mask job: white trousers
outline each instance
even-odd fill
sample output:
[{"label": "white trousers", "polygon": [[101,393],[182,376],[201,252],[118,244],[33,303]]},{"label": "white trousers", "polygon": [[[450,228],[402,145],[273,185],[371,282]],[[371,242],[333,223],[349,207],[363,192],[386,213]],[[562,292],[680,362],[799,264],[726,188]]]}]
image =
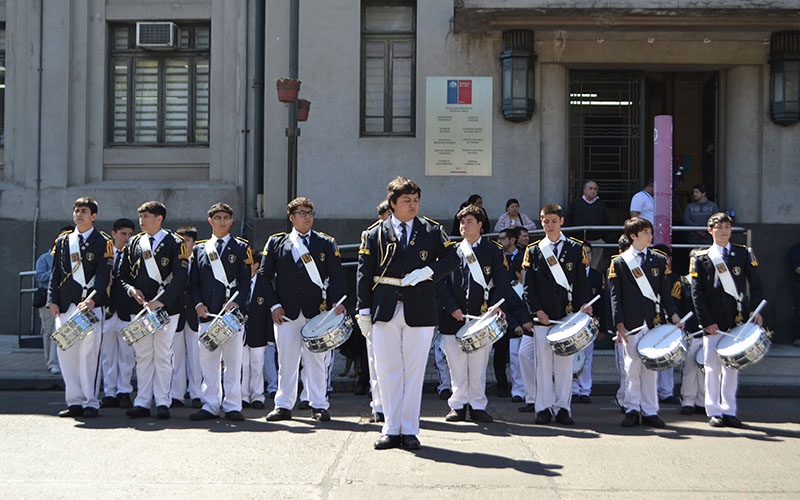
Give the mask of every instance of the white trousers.
[{"label": "white trousers", "polygon": [[590,343],[583,351],[585,355],[585,361],[582,369],[577,379],[572,382],[572,393],[581,396],[590,396],[592,387],[592,371],[593,359],[594,343]]},{"label": "white trousers", "polygon": [[521,341],[521,337],[513,337],[509,339],[509,377],[511,381],[511,395],[525,398],[525,391],[524,380],[521,371],[520,365],[519,352]]},{"label": "white trousers", "polygon": [[187,390],[191,399],[201,398],[202,375],[198,350],[202,348],[198,341],[198,333],[185,324],[183,329],[175,333],[173,344],[173,369],[171,393],[171,398],[182,400]]},{"label": "white trousers", "polygon": [[160,329],[136,342],[133,346],[136,356],[137,394],[133,405],[149,409],[154,399],[156,406],[170,406],[171,400],[170,390],[172,378],[172,346],[179,315],[169,315],[170,322]]},{"label": "white trousers", "polygon": [[48,370],[59,367],[58,360],[58,346],[50,337],[54,330],[55,320],[51,314],[49,308],[45,306],[38,308],[41,326],[41,333],[43,341],[43,349],[46,366]]},{"label": "white trousers", "polygon": [[523,380],[524,390],[524,398],[526,404],[535,404],[536,398],[536,360],[534,342],[533,336],[523,335],[520,339],[518,354],[520,373]]},{"label": "white trousers", "polygon": [[313,353],[306,346],[302,339],[301,330],[308,320],[301,313],[295,321],[285,321],[280,325],[275,325],[275,334],[278,358],[278,388],[275,398],[275,408],[282,408],[290,410],[294,407],[297,397],[299,367],[301,362],[303,367],[303,397],[315,409],[328,409],[330,405],[326,393],[328,382],[328,363],[331,355],[330,351],[322,353]]},{"label": "white trousers", "polygon": [[266,351],[266,346],[258,347],[251,347],[244,345],[242,353],[242,362],[241,387],[242,401],[250,403],[257,401],[265,402],[263,369],[264,363],[264,358]]},{"label": "white trousers", "polygon": [[624,353],[624,344],[621,342],[615,344],[615,358],[619,380],[619,386],[616,395],[616,402],[620,407],[624,407],[625,387],[626,389],[627,379],[625,370]]},{"label": "white trousers", "polygon": [[442,335],[442,345],[448,360],[448,364],[452,383],[452,395],[448,400],[448,404],[451,409],[458,410],[469,404],[474,410],[485,410],[488,402],[485,392],[487,367],[492,349],[489,346],[467,354],[461,350],[455,335]]},{"label": "white trousers", "polygon": [[546,338],[550,326],[534,326],[534,345],[536,364],[536,391],[535,402],[537,412],[549,409],[555,414],[560,409],[565,409],[571,413],[571,395],[573,356],[560,356],[556,355]]},{"label": "white trousers", "polygon": [[268,342],[266,348],[264,359],[264,377],[266,381],[267,388],[267,392],[272,393],[277,392],[278,388],[278,377],[277,354],[276,344],[273,342]]},{"label": "white trousers", "polygon": [[[201,385],[203,408],[207,412],[218,415],[221,407],[224,413],[235,411],[241,411],[241,374],[243,339],[243,332],[241,328],[226,341],[212,352],[198,342],[198,349],[203,381]],[[198,338],[203,335],[212,322],[200,323]],[[223,383],[224,385],[224,399],[223,396]],[[224,362],[224,373],[222,368]]]},{"label": "white trousers", "polygon": [[122,330],[130,323],[120,319],[115,312],[110,319],[106,319],[103,324],[103,333],[100,352],[103,378],[103,395],[115,397],[119,393],[129,393],[133,392],[132,377],[135,365],[136,355],[133,347],[127,344],[121,334]]},{"label": "white trousers", "polygon": [[439,383],[437,387],[437,392],[440,392],[446,389],[451,390],[452,384],[450,370],[448,366],[448,359],[445,351],[443,347],[443,335],[436,330],[435,329],[433,337],[432,344],[434,352],[434,360],[438,375]]},{"label": "white trousers", "polygon": [[716,335],[704,335],[703,340],[705,380],[705,404],[706,412],[709,417],[714,416],[728,415],[737,416],[737,407],[736,394],[738,386],[738,370],[724,366],[716,351],[719,343],[723,336],[718,334]]},{"label": "white trousers", "polygon": [[398,302],[392,319],[387,322],[376,322],[373,326],[373,334],[375,359],[385,418],[382,433],[386,435],[415,435],[419,433],[422,392],[425,372],[433,334],[434,326],[412,327],[405,322],[403,303]]},{"label": "white trousers", "polygon": [[[98,395],[100,380],[100,352],[102,325],[104,319],[103,308],[98,307],[91,310],[99,320],[92,328],[92,332],[76,342],[66,351],[59,349],[57,354],[65,386],[65,399],[68,406],[76,405],[98,409],[100,405]],[[76,304],[71,304],[67,311],[58,315],[54,322],[56,330],[62,326],[77,308]]]},{"label": "white trousers", "polygon": [[659,409],[657,393],[657,372],[646,369],[638,354],[638,345],[640,341],[649,330],[646,326],[635,335],[628,336],[623,348],[626,383],[623,405],[627,412],[638,411],[643,415],[648,416],[657,415]]},{"label": "white trousers", "polygon": [[381,392],[378,383],[375,361],[374,334],[372,329],[366,337],[367,355],[368,365],[370,376],[371,404],[370,402],[373,413],[383,413],[383,406],[381,396]]},{"label": "white trousers", "polygon": [[659,400],[661,400],[674,395],[674,368],[668,368],[670,369],[662,370],[657,372],[657,393]]},{"label": "white trousers", "polygon": [[703,338],[696,338],[691,341],[687,355],[683,362],[682,369],[681,402],[682,406],[704,406],[705,402],[705,382],[704,375],[696,361],[696,357],[698,352],[703,350]]}]

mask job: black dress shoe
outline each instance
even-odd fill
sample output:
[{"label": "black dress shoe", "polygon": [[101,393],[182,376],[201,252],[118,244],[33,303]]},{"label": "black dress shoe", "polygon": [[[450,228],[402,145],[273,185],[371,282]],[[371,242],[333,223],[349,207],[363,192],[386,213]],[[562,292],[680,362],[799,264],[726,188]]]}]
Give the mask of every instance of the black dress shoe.
[{"label": "black dress shoe", "polygon": [[276,408],[269,412],[266,417],[266,421],[273,421],[290,420],[292,417],[291,411],[287,409],[281,408]]},{"label": "black dress shoe", "polygon": [[704,406],[696,405],[695,404],[694,409],[695,414],[700,414],[705,415],[706,413],[706,411]]},{"label": "black dress shoe", "polygon": [[119,407],[123,409],[129,409],[133,407],[133,403],[129,393],[117,393],[116,397],[119,403]]},{"label": "black dress shoe", "polygon": [[736,416],[730,415],[722,415],[722,419],[726,427],[742,428],[743,424]]},{"label": "black dress shoe", "polygon": [[202,409],[190,415],[190,420],[194,421],[213,420],[218,419],[218,415],[207,411]]},{"label": "black dress shoe", "polygon": [[271,399],[274,399],[276,395],[276,392],[274,391],[268,393],[268,397]]},{"label": "black dress shoe", "polygon": [[185,404],[181,400],[174,398],[172,398],[170,406],[170,408],[180,408],[185,406]]},{"label": "black dress shoe", "polygon": [[710,417],[708,422],[710,426],[715,427],[722,428],[720,427],[725,427],[725,423],[721,416],[713,416],[711,417]]},{"label": "black dress shoe", "polygon": [[680,410],[680,414],[683,415],[690,415],[694,414],[694,406],[682,406]]},{"label": "black dress shoe", "polygon": [[201,399],[199,398],[193,398],[191,402],[191,407],[197,409],[202,408],[203,404]]},{"label": "black dress shoe", "polygon": [[657,428],[664,428],[666,425],[664,421],[657,415],[642,415],[641,420],[641,424],[645,426]]},{"label": "black dress shoe", "polygon": [[557,413],[555,418],[556,422],[564,425],[574,425],[574,421],[571,417],[566,409],[562,408],[557,412]]},{"label": "black dress shoe", "polygon": [[493,422],[493,417],[484,410],[478,410],[470,408],[469,415],[470,413],[470,418],[473,422],[488,423]]},{"label": "black dress shoe", "polygon": [[453,409],[446,415],[445,420],[449,422],[457,422],[466,420],[466,407],[462,407],[461,409]]},{"label": "black dress shoe", "polygon": [[534,413],[535,411],[535,406],[533,403],[529,403],[524,406],[518,408],[519,413],[520,412],[527,413]]},{"label": "black dress shoe", "polygon": [[67,409],[61,410],[58,414],[58,416],[63,418],[68,417],[78,417],[83,415],[84,410],[82,406],[78,405],[69,405]]},{"label": "black dress shoe", "polygon": [[93,407],[86,407],[84,408],[83,409],[83,418],[96,418],[98,415],[98,409]]},{"label": "black dress shoe", "polygon": [[620,425],[623,427],[633,427],[639,425],[640,415],[638,411],[631,411],[626,413],[624,418]]},{"label": "black dress shoe", "polygon": [[445,400],[449,399],[452,395],[452,391],[449,389],[445,389],[440,392],[438,396],[440,400]]},{"label": "black dress shoe", "polygon": [[552,414],[549,409],[541,411],[536,414],[535,423],[541,425],[546,424],[550,422],[552,417]]},{"label": "black dress shoe", "polygon": [[580,395],[578,398],[578,403],[585,404],[590,404],[591,402],[591,397],[588,395]]},{"label": "black dress shoe", "polygon": [[244,416],[243,415],[240,411],[237,411],[233,410],[235,411],[230,411],[225,413],[225,418],[229,420],[234,421],[240,422],[245,420]]},{"label": "black dress shoe", "polygon": [[[169,419],[170,417],[170,412],[168,407],[164,405],[158,405],[156,411],[156,415],[158,419]],[[174,398],[173,401],[175,401]]]},{"label": "black dress shoe", "polygon": [[401,435],[382,435],[374,444],[374,449],[379,450],[395,448],[399,448],[401,445]]},{"label": "black dress shoe", "polygon": [[113,396],[106,396],[102,398],[100,405],[102,408],[106,408],[119,407],[120,405],[119,399]]},{"label": "black dress shoe", "polygon": [[242,401],[242,408],[250,408],[251,406],[251,404],[250,403],[246,401]]},{"label": "black dress shoe", "polygon": [[251,406],[254,409],[260,410],[265,408],[264,402],[262,401],[253,401]]},{"label": "black dress shoe", "polygon": [[317,421],[323,422],[330,421],[330,417],[329,412],[325,409],[318,409],[312,408],[312,418]]},{"label": "black dress shoe", "polygon": [[126,411],[126,415],[131,418],[135,418],[150,417],[151,413],[150,409],[139,406],[134,406]]},{"label": "black dress shoe", "polygon": [[369,422],[374,423],[381,423],[385,422],[385,415],[381,412],[376,412],[370,417]]},{"label": "black dress shoe", "polygon": [[673,395],[669,396],[659,400],[660,404],[672,405],[676,405],[680,404],[680,399]]},{"label": "black dress shoe", "polygon": [[310,405],[309,401],[300,401],[300,403],[298,405],[298,409],[302,410],[309,409],[310,409]]},{"label": "black dress shoe", "polygon": [[512,396],[511,401],[513,403],[520,403],[524,402],[524,400],[521,396],[515,395],[516,396]]},{"label": "black dress shoe", "polygon": [[401,448],[408,450],[418,450],[421,446],[418,438],[414,435],[401,435]]}]

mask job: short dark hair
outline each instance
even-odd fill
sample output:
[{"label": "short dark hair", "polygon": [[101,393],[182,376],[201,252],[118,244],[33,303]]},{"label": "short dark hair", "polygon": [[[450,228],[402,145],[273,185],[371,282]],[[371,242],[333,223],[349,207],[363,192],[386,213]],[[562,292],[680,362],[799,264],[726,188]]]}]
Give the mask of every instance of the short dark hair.
[{"label": "short dark hair", "polygon": [[618,242],[618,248],[620,253],[621,253],[627,250],[631,245],[632,244],[630,238],[624,234],[619,237]]},{"label": "short dark hair", "polygon": [[518,237],[521,233],[525,232],[526,234],[530,232],[529,231],[527,227],[523,226],[518,226],[514,229],[516,229],[518,233]]},{"label": "short dark hair", "polygon": [[73,210],[77,207],[85,207],[89,208],[92,214],[98,214],[98,204],[96,200],[90,197],[81,197],[76,200],[73,204]]},{"label": "short dark hair", "polygon": [[555,203],[545,205],[540,212],[540,217],[547,215],[553,214],[558,216],[559,218],[563,217],[563,210],[560,205]]},{"label": "short dark hair", "polygon": [[505,233],[508,238],[512,238],[518,241],[520,233],[520,228],[518,227],[508,227],[503,229],[498,233],[500,234]]},{"label": "short dark hair", "polygon": [[296,212],[299,208],[304,207],[309,207],[313,212],[314,208],[314,204],[309,198],[305,197],[298,197],[290,201],[287,205],[287,214],[291,215]]},{"label": "short dark hair", "polygon": [[195,226],[189,225],[183,225],[176,230],[176,234],[184,238],[188,237],[195,241],[197,240],[198,236],[198,231]]},{"label": "short dark hair", "polygon": [[710,216],[708,220],[707,225],[709,228],[713,228],[716,224],[721,223],[726,223],[733,224],[731,217],[727,214],[723,212],[719,212]]},{"label": "short dark hair", "polygon": [[390,206],[395,203],[401,195],[408,194],[418,194],[421,198],[421,188],[416,183],[409,179],[401,176],[398,176],[387,184],[387,198],[390,204]]},{"label": "short dark hair", "polygon": [[633,217],[626,220],[624,224],[624,234],[630,238],[635,235],[644,230],[648,228],[652,230],[653,227],[651,222],[646,219],[639,217]]},{"label": "short dark hair", "polygon": [[253,250],[252,252],[253,262],[256,263],[260,263],[261,260],[263,256],[263,252],[260,250]]},{"label": "short dark hair", "polygon": [[671,248],[667,245],[663,243],[659,243],[654,245],[653,244],[653,248],[661,251],[667,255],[668,257],[672,257],[672,253]]},{"label": "short dark hair", "polygon": [[455,217],[460,221],[468,216],[473,216],[476,220],[476,221],[481,223],[484,228],[487,223],[485,216],[485,212],[480,208],[474,205],[469,205],[459,210]]},{"label": "short dark hair", "polygon": [[141,213],[146,212],[150,213],[156,216],[161,215],[164,221],[166,219],[167,213],[166,208],[164,204],[158,201],[151,201],[144,203],[138,207],[137,212],[141,214]]},{"label": "short dark hair", "polygon": [[383,199],[376,207],[378,216],[381,216],[388,211],[391,211],[391,208],[387,199]]},{"label": "short dark hair", "polygon": [[700,192],[704,194],[708,194],[708,188],[705,184],[699,183],[695,184],[692,188],[692,190],[696,189]]},{"label": "short dark hair", "polygon": [[511,199],[508,199],[505,206],[506,210],[508,209],[510,205],[515,204],[519,205],[519,201],[518,200],[514,198],[509,198]]},{"label": "short dark hair", "polygon": [[112,229],[115,232],[121,230],[119,229],[127,228],[135,231],[135,227],[134,222],[127,218],[121,218],[116,220],[113,224]]},{"label": "short dark hair", "polygon": [[587,248],[591,250],[593,248],[591,243],[588,241],[583,241],[582,244],[582,246]]},{"label": "short dark hair", "polygon": [[231,206],[223,202],[219,202],[212,205],[207,212],[209,218],[211,218],[217,213],[222,212],[226,213],[232,217],[233,217],[234,213]]}]

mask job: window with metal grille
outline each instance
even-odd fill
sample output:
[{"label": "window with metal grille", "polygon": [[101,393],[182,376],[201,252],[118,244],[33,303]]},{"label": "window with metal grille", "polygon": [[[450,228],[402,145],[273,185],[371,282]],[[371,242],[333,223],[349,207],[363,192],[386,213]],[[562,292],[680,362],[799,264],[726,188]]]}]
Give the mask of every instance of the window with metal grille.
[{"label": "window with metal grille", "polygon": [[209,144],[210,57],[210,24],[180,24],[177,49],[161,51],[143,49],[136,46],[134,23],[111,25],[110,34],[109,87],[110,101],[108,124],[108,140],[110,145],[154,145]]},{"label": "window with metal grille", "polygon": [[415,112],[416,92],[415,83],[416,35],[416,0],[362,0],[361,31],[360,128],[361,136],[415,136]]}]

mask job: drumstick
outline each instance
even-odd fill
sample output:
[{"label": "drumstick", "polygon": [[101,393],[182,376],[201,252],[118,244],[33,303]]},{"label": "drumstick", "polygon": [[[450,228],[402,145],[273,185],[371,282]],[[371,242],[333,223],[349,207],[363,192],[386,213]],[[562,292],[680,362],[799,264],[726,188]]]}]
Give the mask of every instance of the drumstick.
[{"label": "drumstick", "polygon": [[680,328],[681,325],[685,324],[685,322],[693,316],[693,312],[689,311],[684,317],[680,319],[679,323],[672,329],[661,337],[658,341],[654,343],[653,347],[656,347],[670,335],[674,332],[676,328]]},{"label": "drumstick", "polygon": [[316,331],[321,325],[325,324],[326,321],[329,316],[334,312],[336,308],[344,302],[347,297],[347,295],[343,295],[341,299],[326,313],[322,320],[318,323],[316,327],[312,329],[312,332]]},{"label": "drumstick", "polygon": [[760,314],[761,310],[766,306],[767,302],[764,298],[762,300],[753,312],[749,319],[748,318],[748,322],[752,322],[752,318],[757,314]]},{"label": "drumstick", "polygon": [[476,316],[467,314],[463,314],[464,318],[475,320],[477,320],[481,319],[481,316]]},{"label": "drumstick", "polygon": [[[81,311],[77,308],[67,319],[65,322],[67,322],[75,317]],[[96,294],[96,290],[94,288],[90,293],[84,300],[85,301],[90,299]]]},{"label": "drumstick", "polygon": [[595,302],[600,299],[601,296],[598,294],[591,300],[587,303],[583,305],[581,309],[585,308],[592,305]]},{"label": "drumstick", "polygon": [[[629,335],[634,334],[641,330],[646,326],[644,325],[642,325],[627,332],[626,335]],[[610,339],[616,341],[618,337],[619,336],[615,336]]]},{"label": "drumstick", "polygon": [[281,319],[284,321],[291,322],[292,320],[286,316],[285,315],[281,315]]},{"label": "drumstick", "polygon": [[[148,312],[152,312],[149,307],[150,306],[144,306],[140,312],[134,317],[132,321],[136,321],[138,319],[147,311]],[[146,303],[157,300],[163,294],[165,290],[161,290],[155,297],[149,301],[146,301]]]},{"label": "drumstick", "polygon": [[[563,324],[566,322],[554,320],[550,320],[549,323],[557,325]],[[537,317],[534,318],[534,321],[541,323],[541,320]]]}]

